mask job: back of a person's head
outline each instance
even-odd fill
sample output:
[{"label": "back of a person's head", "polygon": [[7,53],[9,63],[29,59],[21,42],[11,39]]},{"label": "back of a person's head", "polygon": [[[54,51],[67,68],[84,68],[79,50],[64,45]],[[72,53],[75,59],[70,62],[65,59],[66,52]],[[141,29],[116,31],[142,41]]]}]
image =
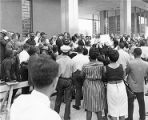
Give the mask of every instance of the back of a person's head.
[{"label": "back of a person's head", "polygon": [[120,38],[120,42],[124,42],[123,38],[124,37]]},{"label": "back of a person's head", "polygon": [[58,49],[57,45],[53,45],[53,48],[52,49],[55,54],[58,50]]},{"label": "back of a person's head", "polygon": [[88,49],[87,48],[83,48],[83,55],[88,55]]},{"label": "back of a person's head", "polygon": [[84,46],[84,43],[80,40],[82,40],[81,38],[78,42],[79,47],[80,46]]},{"label": "back of a person's head", "polygon": [[5,52],[5,56],[6,58],[14,56],[13,55],[13,51],[11,50],[6,50]]},{"label": "back of a person's head", "polygon": [[0,32],[0,40],[2,38],[3,39],[6,35],[2,32]]},{"label": "back of a person's head", "polygon": [[111,62],[116,62],[118,60],[119,56],[119,55],[118,51],[113,49],[109,49],[108,54],[109,58]]},{"label": "back of a person's head", "polygon": [[31,46],[29,50],[28,51],[28,52],[30,56],[33,55],[38,52],[39,48],[34,46]]},{"label": "back of a person's head", "polygon": [[58,73],[59,65],[47,55],[41,55],[43,54],[39,55],[36,57],[31,58],[33,59],[31,63],[30,61],[31,74],[32,80],[31,82],[33,83],[34,87],[40,89],[50,86],[53,82],[53,80],[57,77]]},{"label": "back of a person's head", "polygon": [[118,42],[115,38],[114,40],[114,46],[115,48],[118,44]]},{"label": "back of a person's head", "polygon": [[82,46],[78,46],[76,50],[78,53],[83,53],[83,47]]},{"label": "back of a person's head", "polygon": [[140,41],[140,46],[145,46],[145,41],[143,40]]},{"label": "back of a person's head", "polygon": [[89,55],[90,59],[95,60],[98,58],[99,54],[99,50],[97,48],[93,47],[91,47],[89,51]]},{"label": "back of a person's head", "polygon": [[122,50],[125,46],[124,42],[119,42],[119,46]]},{"label": "back of a person's head", "polygon": [[29,49],[29,45],[28,44],[24,44],[23,47],[24,50]]},{"label": "back of a person's head", "polygon": [[141,48],[138,48],[138,47],[134,49],[134,52],[133,52],[135,56],[141,56],[142,52]]}]

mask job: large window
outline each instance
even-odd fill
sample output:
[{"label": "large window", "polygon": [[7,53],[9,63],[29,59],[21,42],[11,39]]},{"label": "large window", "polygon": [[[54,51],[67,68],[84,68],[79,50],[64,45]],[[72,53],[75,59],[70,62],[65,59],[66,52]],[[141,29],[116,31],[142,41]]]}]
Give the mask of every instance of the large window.
[{"label": "large window", "polygon": [[148,25],[147,20],[148,22],[148,11],[145,10],[140,8],[134,7],[132,9],[132,21],[135,21],[133,22],[132,23],[132,33],[143,35],[141,34],[147,34],[147,29]]},{"label": "large window", "polygon": [[115,34],[120,34],[120,10],[119,9],[116,9],[108,11],[108,17],[109,21],[108,19],[109,23],[109,33],[112,34],[112,33]]},{"label": "large window", "polygon": [[24,37],[27,33],[29,33],[33,31],[33,22],[32,24],[33,20],[33,16],[32,12],[33,14],[32,7],[32,0],[22,0],[22,33]]},{"label": "large window", "polygon": [[92,20],[86,19],[79,19],[79,32],[85,35],[87,35],[91,36],[93,33],[92,24]]}]

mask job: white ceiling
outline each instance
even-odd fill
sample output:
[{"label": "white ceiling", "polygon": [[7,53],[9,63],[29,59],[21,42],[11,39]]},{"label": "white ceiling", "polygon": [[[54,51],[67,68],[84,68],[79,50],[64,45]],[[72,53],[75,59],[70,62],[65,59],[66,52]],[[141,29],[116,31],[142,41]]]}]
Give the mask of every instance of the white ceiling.
[{"label": "white ceiling", "polygon": [[[83,17],[89,14],[96,14],[100,12],[98,11],[105,10],[110,10],[119,9],[120,7],[120,0],[79,0],[79,16]],[[142,0],[132,0],[132,4],[130,5],[134,6],[148,10],[148,3],[147,3]]]}]

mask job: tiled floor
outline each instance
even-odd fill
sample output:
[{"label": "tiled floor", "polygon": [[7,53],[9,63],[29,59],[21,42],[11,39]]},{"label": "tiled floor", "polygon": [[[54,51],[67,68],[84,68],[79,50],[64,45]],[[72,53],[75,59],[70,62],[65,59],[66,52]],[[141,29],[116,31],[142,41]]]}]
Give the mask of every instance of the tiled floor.
[{"label": "tiled floor", "polygon": [[[71,120],[86,120],[86,113],[82,107],[81,110],[76,110],[71,107]],[[139,117],[138,108],[139,110],[137,100],[135,100],[134,107],[135,105],[134,110],[134,120],[140,120],[138,119]],[[64,110],[65,108],[65,104],[63,103],[61,107],[60,114],[61,118],[63,119]],[[146,108],[146,112],[148,112],[148,96],[146,97],[145,98],[145,102],[146,104],[145,103]],[[53,108],[54,106],[55,97],[52,97],[51,107]],[[93,114],[92,120],[97,120],[97,118],[95,114]],[[74,103],[74,99],[72,102],[72,106]],[[146,120],[148,120],[148,116],[147,115]]]}]

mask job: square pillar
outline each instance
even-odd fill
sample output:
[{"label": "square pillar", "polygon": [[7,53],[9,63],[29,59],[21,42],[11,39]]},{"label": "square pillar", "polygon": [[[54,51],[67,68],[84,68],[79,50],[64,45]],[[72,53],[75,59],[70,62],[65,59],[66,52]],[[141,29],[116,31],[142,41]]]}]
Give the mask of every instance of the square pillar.
[{"label": "square pillar", "polygon": [[2,1],[0,0],[0,31],[2,28]]},{"label": "square pillar", "polygon": [[79,32],[78,29],[78,0],[61,0],[61,32],[68,32],[73,35],[74,34]]},{"label": "square pillar", "polygon": [[103,34],[108,34],[108,11],[104,10],[105,11],[101,11],[100,14],[100,32]]},{"label": "square pillar", "polygon": [[120,0],[120,34],[131,34],[131,0]]},{"label": "square pillar", "polygon": [[93,35],[96,34],[96,27],[95,20],[95,16],[96,15],[92,14],[92,25]]}]

